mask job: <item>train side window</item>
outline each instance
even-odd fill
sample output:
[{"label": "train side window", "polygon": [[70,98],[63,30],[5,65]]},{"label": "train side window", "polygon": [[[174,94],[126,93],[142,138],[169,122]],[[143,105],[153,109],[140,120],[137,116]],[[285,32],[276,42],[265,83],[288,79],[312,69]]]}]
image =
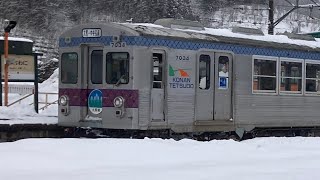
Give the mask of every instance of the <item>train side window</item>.
[{"label": "train side window", "polygon": [[63,53],[61,57],[61,82],[65,84],[76,84],[78,80],[78,57],[77,53],[73,52],[69,53]]},{"label": "train side window", "polygon": [[218,64],[219,80],[219,89],[228,89],[229,75],[229,58],[226,56],[220,56],[219,59],[218,63],[219,65]]},{"label": "train side window", "polygon": [[106,76],[106,80],[108,84],[113,84],[117,85],[122,84],[128,84],[129,82],[129,53],[125,52],[109,52],[108,54],[107,52],[106,61],[107,61],[106,66],[107,71]]},{"label": "train side window", "polygon": [[253,92],[270,93],[276,93],[277,83],[277,60],[268,60],[261,58],[256,58],[255,60],[254,58],[253,77],[253,83],[252,81],[253,88]]},{"label": "train side window", "polygon": [[204,89],[206,90],[210,88],[210,69],[211,59],[209,55],[200,55],[199,62],[199,87],[200,89]]},{"label": "train side window", "polygon": [[302,93],[302,61],[300,62],[285,61],[281,61],[280,83],[280,92],[293,93]]},{"label": "train side window", "polygon": [[103,51],[101,50],[93,50],[91,54],[91,82],[94,84],[102,84],[102,71],[103,55]]},{"label": "train side window", "polygon": [[153,88],[161,88],[159,89],[163,88],[162,85],[163,84],[162,81],[163,73],[162,75],[163,71],[162,70],[163,66],[162,55],[160,54],[154,54],[153,57]]},{"label": "train side window", "polygon": [[306,84],[305,89],[307,93],[309,93],[320,94],[320,64],[310,63],[306,63]]}]

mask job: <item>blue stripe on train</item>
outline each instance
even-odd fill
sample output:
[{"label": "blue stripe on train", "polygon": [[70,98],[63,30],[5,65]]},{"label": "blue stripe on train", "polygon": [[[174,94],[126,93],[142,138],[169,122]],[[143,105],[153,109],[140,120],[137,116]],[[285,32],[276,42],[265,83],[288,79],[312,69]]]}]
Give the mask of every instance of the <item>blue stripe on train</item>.
[{"label": "blue stripe on train", "polygon": [[[176,40],[158,37],[153,37],[131,36],[124,36],[123,40],[127,45],[146,46],[164,46],[170,48],[176,49],[197,50],[202,48],[211,49],[222,50],[226,50],[234,52],[235,54],[252,55],[274,56],[279,57],[296,58],[318,60],[320,60],[320,53],[314,52],[301,51],[291,50],[282,50],[274,48],[264,48],[244,45],[230,44],[215,42],[207,42],[180,40]],[[78,46],[84,43],[100,43],[106,46],[110,45],[112,41],[112,36],[103,36],[99,38],[92,38],[74,37],[69,39],[61,38],[59,40],[59,47],[71,47]]]}]

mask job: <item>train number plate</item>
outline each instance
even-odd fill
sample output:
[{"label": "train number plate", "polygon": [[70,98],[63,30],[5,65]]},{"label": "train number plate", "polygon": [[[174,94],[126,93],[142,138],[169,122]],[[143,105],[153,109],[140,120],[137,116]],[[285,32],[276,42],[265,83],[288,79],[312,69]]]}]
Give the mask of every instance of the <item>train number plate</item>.
[{"label": "train number plate", "polygon": [[94,37],[101,37],[102,33],[101,29],[97,28],[94,28],[90,29],[83,29],[82,32],[83,37],[91,38]]},{"label": "train number plate", "polygon": [[110,45],[112,47],[117,47],[115,48],[122,47],[126,47],[126,43],[124,42],[111,42]]}]

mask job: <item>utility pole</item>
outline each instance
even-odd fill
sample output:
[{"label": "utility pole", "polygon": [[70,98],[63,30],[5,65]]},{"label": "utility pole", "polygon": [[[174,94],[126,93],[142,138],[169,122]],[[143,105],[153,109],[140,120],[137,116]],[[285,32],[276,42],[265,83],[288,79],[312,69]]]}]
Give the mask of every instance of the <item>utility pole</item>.
[{"label": "utility pole", "polygon": [[269,0],[269,23],[268,30],[268,34],[271,34],[271,36],[274,32],[274,0]]},{"label": "utility pole", "polygon": [[287,2],[292,6],[292,9],[290,10],[278,19],[279,20],[274,21],[274,0],[269,0],[269,19],[268,30],[268,34],[271,34],[271,36],[274,32],[275,25],[276,26],[291,13],[295,10],[301,8],[307,8],[311,10],[316,7],[320,7],[320,5],[313,0],[310,0],[315,4],[311,4],[299,5],[299,0],[296,0],[296,4],[292,4],[289,0],[284,0]]},{"label": "utility pole", "polygon": [[5,103],[4,101],[5,106],[8,106],[8,75],[9,63],[8,59],[9,49],[9,43],[8,39],[10,31],[17,25],[16,21],[13,21],[5,20],[5,26],[4,30],[5,34],[4,45],[4,56],[5,70],[4,75],[5,81],[4,85],[5,97]]}]

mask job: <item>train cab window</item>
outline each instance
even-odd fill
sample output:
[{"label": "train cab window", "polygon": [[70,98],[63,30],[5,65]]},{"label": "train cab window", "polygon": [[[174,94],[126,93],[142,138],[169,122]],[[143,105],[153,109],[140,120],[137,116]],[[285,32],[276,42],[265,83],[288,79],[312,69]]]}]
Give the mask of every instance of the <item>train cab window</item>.
[{"label": "train cab window", "polygon": [[220,56],[219,59],[218,69],[219,75],[219,89],[228,89],[229,75],[229,58],[226,56]]},{"label": "train cab window", "polygon": [[163,67],[162,54],[154,54],[153,57],[153,88],[161,88],[159,89],[163,88],[162,77],[163,73],[162,69]]},{"label": "train cab window", "polygon": [[76,84],[78,80],[78,57],[77,53],[73,52],[71,53],[63,53],[61,57],[61,82],[65,84]]},{"label": "train cab window", "polygon": [[101,50],[93,50],[91,54],[91,82],[94,84],[102,84],[102,71],[103,55],[103,51]]},{"label": "train cab window", "polygon": [[199,62],[199,87],[200,89],[204,89],[206,90],[210,88],[210,69],[211,59],[209,55],[200,55]]},{"label": "train cab window", "polygon": [[106,70],[107,68],[106,79],[108,84],[113,84],[117,85],[122,84],[128,84],[129,82],[129,53],[125,52],[109,52],[106,57],[107,64]]},{"label": "train cab window", "polygon": [[253,88],[253,92],[270,93],[276,93],[277,83],[277,61],[276,59],[272,60],[268,60],[256,58],[255,60],[254,58],[253,80],[253,84],[252,82]]},{"label": "train cab window", "polygon": [[313,93],[320,94],[320,64],[308,63],[306,63],[306,86],[305,86],[307,94],[308,93]]},{"label": "train cab window", "polygon": [[301,62],[281,61],[280,83],[280,92],[300,93],[302,92],[302,60]]}]

